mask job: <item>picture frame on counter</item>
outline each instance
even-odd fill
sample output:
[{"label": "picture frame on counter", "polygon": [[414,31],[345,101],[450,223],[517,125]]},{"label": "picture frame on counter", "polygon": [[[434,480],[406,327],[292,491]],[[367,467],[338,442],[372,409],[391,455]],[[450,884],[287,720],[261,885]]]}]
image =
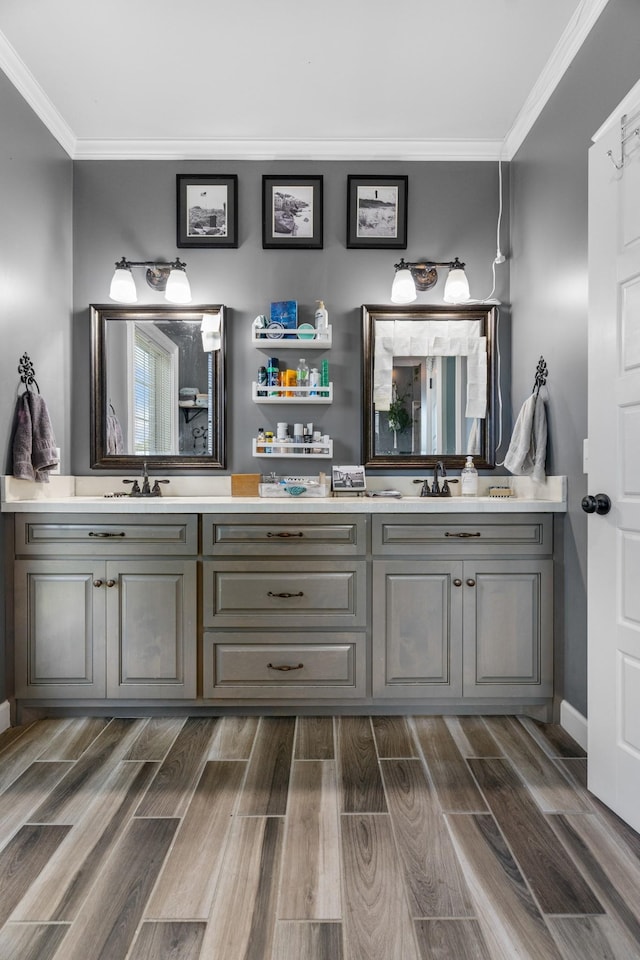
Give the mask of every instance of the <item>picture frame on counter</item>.
[{"label": "picture frame on counter", "polygon": [[262,217],[263,249],[323,249],[323,175],[312,176],[262,175]]},{"label": "picture frame on counter", "polygon": [[407,216],[408,176],[404,175],[389,177],[370,175],[349,175],[347,179],[347,248],[374,249],[407,249]]},{"label": "picture frame on counter", "polygon": [[238,175],[192,175],[178,174],[176,180],[177,212],[177,248],[238,248]]}]

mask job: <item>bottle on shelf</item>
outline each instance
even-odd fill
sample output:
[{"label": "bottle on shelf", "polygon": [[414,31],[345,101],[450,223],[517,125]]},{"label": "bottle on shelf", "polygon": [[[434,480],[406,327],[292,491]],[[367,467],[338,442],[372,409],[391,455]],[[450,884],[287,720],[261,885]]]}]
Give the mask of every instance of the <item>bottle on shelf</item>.
[{"label": "bottle on shelf", "polygon": [[[321,363],[320,374],[320,383],[321,387],[329,388],[329,362],[327,359],[323,359]],[[329,395],[329,391],[320,389],[320,395],[325,397]]]},{"label": "bottle on shelf", "polygon": [[[298,364],[296,376],[297,380],[297,387],[302,388],[308,387],[309,383],[309,368],[306,362],[305,358],[300,358]],[[298,395],[301,396],[307,396],[309,390],[302,389]]]},{"label": "bottle on shelf", "polygon": [[266,439],[263,427],[259,427],[258,429],[256,445],[256,453],[265,453],[265,441]]},{"label": "bottle on shelf", "polygon": [[478,492],[478,473],[475,467],[471,456],[467,456],[465,466],[461,472],[461,496],[477,496]]},{"label": "bottle on shelf", "polygon": [[315,318],[316,336],[317,340],[322,341],[328,339],[328,314],[323,300],[316,300],[317,306],[315,313]]},{"label": "bottle on shelf", "polygon": [[265,434],[265,441],[264,454],[273,454],[273,432],[268,430]]},{"label": "bottle on shelf", "polygon": [[260,396],[266,396],[267,394],[266,389],[260,389],[267,386],[267,367],[262,366],[258,368],[257,381],[258,386],[257,395]]},{"label": "bottle on shelf", "polygon": [[[279,367],[279,360],[275,356],[267,359],[267,365],[266,369],[267,373],[267,384],[273,387],[277,387],[279,382],[279,376],[280,372]],[[279,391],[273,390],[268,392],[270,396],[277,396]]]},{"label": "bottle on shelf", "polygon": [[310,369],[309,380],[309,396],[319,396],[320,374],[318,368],[314,367]]}]

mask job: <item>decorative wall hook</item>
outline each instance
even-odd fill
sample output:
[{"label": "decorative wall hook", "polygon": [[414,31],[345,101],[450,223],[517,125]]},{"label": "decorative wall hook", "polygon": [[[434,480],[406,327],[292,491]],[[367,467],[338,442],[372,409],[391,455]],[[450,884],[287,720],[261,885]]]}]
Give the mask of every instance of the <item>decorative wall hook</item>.
[{"label": "decorative wall hook", "polygon": [[537,397],[541,386],[546,384],[548,373],[548,368],[543,356],[541,356],[536,369],[534,386],[533,391]]},{"label": "decorative wall hook", "polygon": [[20,375],[21,384],[22,382],[25,386],[29,391],[34,383],[39,394],[40,392],[39,386],[35,378],[35,372],[32,361],[27,353],[24,353],[22,357],[20,358],[18,366],[18,372]]}]

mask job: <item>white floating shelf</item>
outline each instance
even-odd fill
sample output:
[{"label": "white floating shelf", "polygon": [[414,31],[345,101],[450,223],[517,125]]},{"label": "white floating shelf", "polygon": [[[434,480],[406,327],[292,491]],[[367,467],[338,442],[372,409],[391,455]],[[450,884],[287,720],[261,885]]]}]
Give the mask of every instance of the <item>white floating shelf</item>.
[{"label": "white floating shelf", "polygon": [[282,336],[269,336],[266,331],[258,330],[252,326],[252,342],[254,346],[265,347],[276,350],[285,349],[325,349],[332,346],[332,328],[329,324],[324,338],[320,339],[314,330],[314,335],[310,337],[310,332],[306,332],[304,336],[300,337],[292,330],[283,332]]},{"label": "white floating shelf", "polygon": [[[283,441],[278,441],[274,438],[270,443],[272,450],[277,452],[265,453],[267,452],[257,452],[257,439],[253,437],[252,444],[252,453],[253,457],[276,458],[303,458],[307,459],[316,458],[330,459],[333,455],[333,442],[331,439],[325,443],[321,442],[309,443],[296,443],[290,442],[287,446],[291,448],[282,453],[281,451],[284,446]],[[294,449],[305,451],[296,453],[292,452]],[[264,442],[260,440],[260,445],[263,446]]]},{"label": "white floating shelf", "polygon": [[[309,395],[310,387],[272,386],[259,385],[253,381],[252,386],[252,398],[254,403],[265,404],[330,404],[333,399],[333,385],[331,382],[328,386],[313,388],[317,390],[317,395]],[[258,390],[263,391],[267,395],[259,395]]]}]

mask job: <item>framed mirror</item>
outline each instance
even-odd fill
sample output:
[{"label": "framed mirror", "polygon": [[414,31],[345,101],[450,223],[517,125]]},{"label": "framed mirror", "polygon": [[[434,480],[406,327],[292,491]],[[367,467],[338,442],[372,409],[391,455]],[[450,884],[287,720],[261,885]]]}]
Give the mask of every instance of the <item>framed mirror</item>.
[{"label": "framed mirror", "polygon": [[440,459],[449,468],[463,467],[466,455],[473,455],[476,466],[486,468],[495,466],[494,445],[494,344],[496,332],[496,309],[490,306],[366,306],[362,307],[363,329],[363,458],[366,467],[421,468],[432,466]]},{"label": "framed mirror", "polygon": [[186,308],[154,306],[131,307],[91,305],[91,467],[141,469],[145,460],[150,469],[181,469],[185,467],[223,469],[226,465],[225,434],[225,355],[224,309],[222,305],[190,306]]}]

